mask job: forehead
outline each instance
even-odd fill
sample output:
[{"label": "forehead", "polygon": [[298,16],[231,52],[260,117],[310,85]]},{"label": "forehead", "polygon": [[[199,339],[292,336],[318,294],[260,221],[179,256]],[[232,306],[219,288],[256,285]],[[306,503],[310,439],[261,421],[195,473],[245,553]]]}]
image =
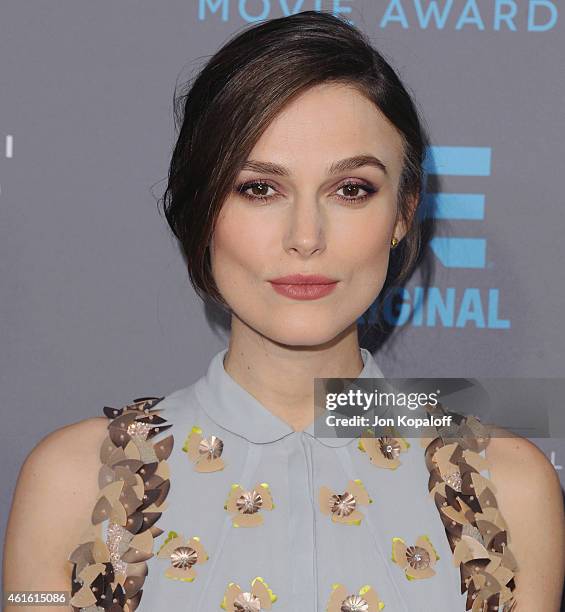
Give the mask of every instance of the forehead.
[{"label": "forehead", "polygon": [[299,172],[300,168],[318,166],[325,168],[335,160],[361,154],[373,154],[384,162],[392,176],[399,175],[402,167],[403,141],[397,130],[372,102],[352,86],[327,83],[309,89],[288,103],[265,130],[253,149],[249,157],[255,160],[269,161],[286,165],[294,172]]}]

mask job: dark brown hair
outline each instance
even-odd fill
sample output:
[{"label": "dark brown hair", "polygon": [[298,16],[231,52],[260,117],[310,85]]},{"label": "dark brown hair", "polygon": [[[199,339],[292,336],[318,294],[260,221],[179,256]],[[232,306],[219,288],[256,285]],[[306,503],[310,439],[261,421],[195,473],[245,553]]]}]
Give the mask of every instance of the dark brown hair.
[{"label": "dark brown hair", "polygon": [[427,142],[413,101],[393,69],[362,32],[342,19],[325,12],[307,11],[261,23],[238,33],[213,55],[196,77],[174,101],[176,126],[181,126],[172,155],[163,202],[166,219],[181,246],[192,285],[202,299],[210,298],[222,306],[226,306],[212,276],[208,247],[219,212],[252,148],[270,123],[291,99],[313,86],[327,82],[336,82],[354,86],[378,107],[399,132],[404,142],[404,160],[398,192],[399,211],[408,229],[407,235],[391,253],[393,277],[387,279],[387,284],[401,281],[409,276],[417,261],[421,245],[420,227],[416,218],[413,195],[420,204],[423,187],[423,164]]}]

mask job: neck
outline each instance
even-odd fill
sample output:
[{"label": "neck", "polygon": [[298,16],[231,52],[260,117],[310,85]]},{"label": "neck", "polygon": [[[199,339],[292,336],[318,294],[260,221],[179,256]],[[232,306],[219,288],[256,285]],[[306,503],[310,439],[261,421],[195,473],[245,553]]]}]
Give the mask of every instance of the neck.
[{"label": "neck", "polygon": [[228,350],[224,360],[224,367],[227,373],[240,385],[250,393],[266,408],[297,431],[302,431],[314,421],[314,378],[357,378],[363,368],[363,363],[358,342],[356,322],[331,341],[322,345],[304,346],[293,346],[277,343],[256,332],[233,314]]}]

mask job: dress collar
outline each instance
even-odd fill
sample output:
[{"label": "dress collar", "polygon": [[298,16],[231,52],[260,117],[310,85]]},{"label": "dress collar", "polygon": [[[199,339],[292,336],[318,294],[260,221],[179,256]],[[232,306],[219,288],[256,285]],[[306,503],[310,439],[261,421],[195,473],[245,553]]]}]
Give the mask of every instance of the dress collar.
[{"label": "dress collar", "polygon": [[[229,375],[225,370],[223,360],[229,348],[225,348],[216,354],[211,360],[206,374],[195,383],[195,391],[205,413],[219,426],[254,443],[269,443],[293,434],[299,434],[290,425],[271,412]],[[370,352],[364,348],[360,348],[364,367],[357,378],[383,378],[384,376]],[[331,437],[318,438],[323,444],[331,446],[342,446],[357,438]],[[316,423],[322,421],[326,415],[322,414],[303,431],[314,438]]]}]

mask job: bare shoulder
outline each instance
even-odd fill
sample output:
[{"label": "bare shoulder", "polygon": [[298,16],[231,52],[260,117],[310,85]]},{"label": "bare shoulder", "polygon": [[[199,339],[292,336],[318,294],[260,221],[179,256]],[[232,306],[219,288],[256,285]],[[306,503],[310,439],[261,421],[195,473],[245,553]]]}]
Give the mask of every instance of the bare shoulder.
[{"label": "bare shoulder", "polygon": [[107,417],[92,417],[59,428],[48,434],[30,451],[21,467],[16,492],[21,493],[23,489],[29,493],[40,487],[46,496],[44,501],[48,502],[57,489],[64,489],[70,493],[86,487],[94,481],[85,477],[90,468],[99,468],[100,446],[107,435],[108,421]]},{"label": "bare shoulder", "polygon": [[71,567],[67,560],[69,554],[78,543],[81,535],[90,524],[90,516],[99,492],[98,475],[100,464],[100,448],[107,434],[108,422],[107,417],[92,417],[62,427],[48,434],[30,451],[21,467],[12,502],[6,533],[4,561],[4,581],[6,590],[61,589],[68,590]]},{"label": "bare shoulder", "polygon": [[[514,478],[522,478],[536,474],[547,479],[555,484],[559,482],[556,470],[543,451],[534,443],[528,439],[517,435],[500,427],[492,427],[490,440],[486,448],[486,456],[493,469],[499,472],[511,472]],[[516,469],[519,465],[528,472],[524,475],[518,474]]]},{"label": "bare shoulder", "polygon": [[492,481],[495,485],[505,496],[520,499],[526,496],[530,499],[542,498],[545,505],[555,505],[562,508],[562,491],[558,474],[556,470],[543,451],[532,441],[497,427],[486,448],[486,457],[490,467]]},{"label": "bare shoulder", "polygon": [[98,416],[81,420],[61,427],[51,432],[41,439],[29,453],[23,465],[24,469],[31,464],[45,461],[58,461],[69,457],[70,453],[77,452],[84,459],[85,451],[92,450],[100,451],[98,447],[107,434],[109,418],[102,416]]},{"label": "bare shoulder", "polygon": [[486,449],[486,458],[489,464],[491,480],[494,486],[500,511],[507,524],[509,545],[516,558],[518,569],[516,576],[516,595],[519,609],[541,609],[559,612],[565,569],[565,519],[562,490],[557,472],[543,451],[531,441],[496,427]]}]

